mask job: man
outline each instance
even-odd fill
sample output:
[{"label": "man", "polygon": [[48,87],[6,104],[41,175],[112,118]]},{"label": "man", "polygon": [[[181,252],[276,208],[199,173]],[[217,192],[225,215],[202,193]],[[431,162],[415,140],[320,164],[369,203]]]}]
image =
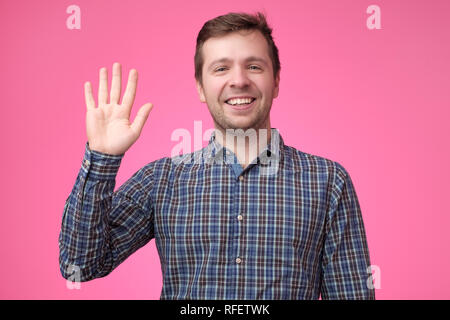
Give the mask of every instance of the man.
[{"label": "man", "polygon": [[66,202],[59,239],[61,274],[68,280],[74,270],[78,270],[79,281],[87,281],[107,275],[133,253],[154,238],[159,253],[163,276],[161,299],[319,299],[375,299],[374,291],[368,283],[371,275],[369,253],[359,203],[350,177],[344,168],[336,162],[300,151],[286,145],[277,129],[271,127],[269,115],[273,99],[278,96],[280,76],[279,54],[264,16],[232,13],[207,21],[198,35],[195,59],[195,76],[200,100],[206,103],[213,118],[215,127],[207,147],[180,157],[164,158],[149,163],[138,171],[114,193],[115,178],[124,154],[137,139],[153,105],[147,103],[140,109],[133,123],[128,121],[136,90],[137,70],[131,70],[123,100],[119,106],[121,74],[120,64],[114,63],[110,98],[108,103],[107,69],[101,68],[97,108],[94,100],[90,83],[85,84],[87,112],[87,141],[83,162],[74,187]]}]

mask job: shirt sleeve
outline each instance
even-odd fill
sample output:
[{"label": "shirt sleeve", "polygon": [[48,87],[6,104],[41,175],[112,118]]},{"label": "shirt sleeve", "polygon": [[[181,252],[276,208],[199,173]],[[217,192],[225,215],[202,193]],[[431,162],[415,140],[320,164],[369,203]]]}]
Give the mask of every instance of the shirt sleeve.
[{"label": "shirt sleeve", "polygon": [[353,300],[358,299],[375,300],[375,293],[371,282],[370,258],[360,206],[357,197],[352,181],[349,175],[346,171],[340,164],[336,163],[337,169],[327,217],[326,232],[323,251],[322,264],[322,276],[321,291],[322,299],[338,299],[342,300],[346,299]]},{"label": "shirt sleeve", "polygon": [[153,181],[152,171],[146,166],[138,171],[114,193],[115,180],[123,155],[110,155],[91,150],[86,142],[84,157],[74,186],[64,206],[59,242],[60,253],[59,258],[60,271],[64,278],[79,282],[87,281],[106,276],[133,253],[146,244],[154,237],[153,220],[153,211],[149,195]]}]

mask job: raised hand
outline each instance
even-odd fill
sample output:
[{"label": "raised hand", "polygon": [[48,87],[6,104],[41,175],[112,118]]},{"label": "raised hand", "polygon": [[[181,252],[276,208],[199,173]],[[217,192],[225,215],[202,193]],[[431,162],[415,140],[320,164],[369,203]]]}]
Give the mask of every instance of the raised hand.
[{"label": "raised hand", "polygon": [[87,109],[86,120],[87,137],[90,149],[104,153],[114,155],[121,155],[125,153],[138,138],[153,106],[151,103],[144,104],[139,110],[132,124],[129,119],[136,92],[138,74],[135,69],[130,70],[126,89],[121,104],[119,102],[121,91],[121,67],[119,63],[113,63],[113,69],[111,89],[108,102],[108,74],[106,68],[101,68],[99,78],[98,103],[98,107],[96,107],[91,84],[89,81],[84,84],[86,105]]}]

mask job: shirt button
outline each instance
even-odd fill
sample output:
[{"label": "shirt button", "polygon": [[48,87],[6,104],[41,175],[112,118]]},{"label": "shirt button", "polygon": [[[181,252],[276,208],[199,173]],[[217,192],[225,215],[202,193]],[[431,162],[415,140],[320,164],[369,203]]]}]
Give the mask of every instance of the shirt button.
[{"label": "shirt button", "polygon": [[242,215],[238,215],[237,218],[239,221],[243,220],[243,216]]},{"label": "shirt button", "polygon": [[244,180],[244,177],[243,176],[239,176],[239,180],[242,181]]},{"label": "shirt button", "polygon": [[85,166],[89,166],[90,163],[89,160],[86,159],[84,162]]},{"label": "shirt button", "polygon": [[236,258],[236,263],[239,264],[243,261],[239,258]]}]

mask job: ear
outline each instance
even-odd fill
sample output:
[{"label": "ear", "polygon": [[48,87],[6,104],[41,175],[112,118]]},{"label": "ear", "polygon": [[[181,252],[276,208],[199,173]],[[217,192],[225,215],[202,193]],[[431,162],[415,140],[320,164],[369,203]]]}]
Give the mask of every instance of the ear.
[{"label": "ear", "polygon": [[202,85],[198,82],[200,81],[196,81],[196,85],[199,96],[200,101],[204,103],[206,102],[206,97],[205,99],[204,91]]},{"label": "ear", "polygon": [[280,71],[278,71],[278,73],[275,79],[275,85],[273,91],[273,98],[276,98],[278,96],[279,92],[280,73]]}]

